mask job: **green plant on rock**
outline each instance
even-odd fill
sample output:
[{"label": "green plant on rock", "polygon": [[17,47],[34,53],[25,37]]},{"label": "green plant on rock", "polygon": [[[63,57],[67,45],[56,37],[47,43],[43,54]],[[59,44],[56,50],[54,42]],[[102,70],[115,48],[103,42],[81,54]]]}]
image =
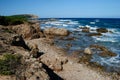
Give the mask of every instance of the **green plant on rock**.
[{"label": "green plant on rock", "polygon": [[4,54],[0,60],[0,74],[4,75],[8,75],[15,74],[15,72],[17,68],[21,63],[21,56],[19,55],[9,54],[5,54],[5,56]]}]

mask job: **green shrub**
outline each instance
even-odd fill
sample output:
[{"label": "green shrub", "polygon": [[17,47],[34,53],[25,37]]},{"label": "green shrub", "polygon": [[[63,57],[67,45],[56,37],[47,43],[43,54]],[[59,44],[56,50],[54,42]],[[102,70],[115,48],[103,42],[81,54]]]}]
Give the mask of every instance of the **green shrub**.
[{"label": "green shrub", "polygon": [[17,68],[21,63],[21,59],[20,61],[21,57],[20,55],[8,54],[6,54],[4,55],[3,56],[0,60],[0,74],[4,75],[8,75],[15,74],[15,72]]},{"label": "green shrub", "polygon": [[0,16],[0,25],[6,25],[4,26],[12,25],[16,25],[21,24],[25,22],[27,22],[27,18],[25,16],[21,16],[17,15],[19,16],[16,15],[14,16]]}]

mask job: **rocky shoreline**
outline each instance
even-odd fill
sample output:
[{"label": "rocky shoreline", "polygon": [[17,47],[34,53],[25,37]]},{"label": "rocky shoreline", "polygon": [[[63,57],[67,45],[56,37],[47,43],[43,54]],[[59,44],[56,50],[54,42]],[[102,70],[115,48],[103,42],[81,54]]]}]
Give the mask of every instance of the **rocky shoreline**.
[{"label": "rocky shoreline", "polygon": [[[53,28],[51,29],[47,29],[43,31],[40,28],[39,23],[35,23],[37,22],[33,23],[26,23],[18,25],[12,26],[4,26],[0,25],[0,52],[1,56],[6,53],[15,54],[19,54],[23,56],[22,61],[23,66],[22,64],[19,68],[18,66],[18,71],[16,71],[15,75],[9,76],[0,76],[0,80],[119,80],[120,78],[120,76],[115,73],[107,73],[103,71],[102,66],[99,65],[94,63],[91,63],[90,60],[92,53],[90,49],[91,48],[93,48],[100,49],[102,52],[101,56],[106,56],[110,55],[111,56],[115,56],[114,53],[108,54],[109,55],[105,55],[103,54],[107,52],[110,53],[106,48],[99,46],[94,45],[90,46],[90,48],[87,48],[83,51],[76,51],[73,55],[69,56],[65,55],[67,54],[67,51],[55,45],[54,41],[54,37],[56,36],[60,36],[64,37],[70,34],[69,30]],[[80,52],[82,56],[77,57]],[[89,30],[83,30],[85,32]],[[105,32],[106,30],[102,31]],[[97,31],[100,32],[100,30]]]}]

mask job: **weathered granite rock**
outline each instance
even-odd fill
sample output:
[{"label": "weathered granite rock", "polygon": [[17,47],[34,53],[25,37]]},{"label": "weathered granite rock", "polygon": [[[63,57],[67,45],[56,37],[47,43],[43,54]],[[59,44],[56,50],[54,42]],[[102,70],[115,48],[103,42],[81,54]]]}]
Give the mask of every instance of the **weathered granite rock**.
[{"label": "weathered granite rock", "polygon": [[45,54],[41,56],[41,61],[48,66],[50,67],[48,68],[50,68],[54,71],[62,71],[63,69],[63,64],[66,64],[68,61],[68,59],[64,57],[60,56],[53,56],[46,54]]},{"label": "weathered granite rock", "polygon": [[68,36],[69,35],[69,31],[63,28],[48,28],[44,30],[44,33],[47,34],[60,36]]},{"label": "weathered granite rock", "polygon": [[18,34],[14,35],[13,36],[9,38],[9,43],[10,41],[11,45],[18,46],[20,46],[24,48],[29,50],[28,46],[26,45],[24,40],[22,36],[23,35],[16,35]]},{"label": "weathered granite rock", "polygon": [[[18,34],[23,36],[23,38],[28,39],[35,38],[39,38],[40,36],[40,32],[39,34],[40,30],[40,26],[39,25],[41,24],[37,23],[31,24],[26,23],[26,24],[17,25],[15,26],[11,26],[11,29]],[[35,37],[35,35],[36,35],[36,36]]]}]

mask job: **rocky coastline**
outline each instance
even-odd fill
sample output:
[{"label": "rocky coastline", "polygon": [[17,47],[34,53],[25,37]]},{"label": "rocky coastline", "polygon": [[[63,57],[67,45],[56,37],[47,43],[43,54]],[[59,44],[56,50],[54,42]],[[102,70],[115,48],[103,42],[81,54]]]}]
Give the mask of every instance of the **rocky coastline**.
[{"label": "rocky coastline", "polygon": [[[10,26],[6,26],[0,25],[0,56],[1,56],[8,53],[11,54],[18,54],[22,55],[22,61],[21,59],[22,65],[17,68],[17,70],[14,75],[9,76],[5,76],[1,75],[0,78],[0,80],[119,80],[120,78],[119,74],[115,73],[109,73],[105,72],[103,67],[96,63],[91,63],[90,60],[93,53],[92,49],[101,50],[100,56],[105,56],[103,57],[110,56],[116,56],[116,55],[103,46],[96,45],[92,45],[84,50],[80,51],[74,51],[73,54],[68,56],[66,50],[55,45],[54,40],[54,39],[56,36],[60,38],[61,39],[69,40],[73,40],[76,38],[66,38],[69,34],[73,34],[66,30],[67,29],[53,28],[45,29],[44,31],[40,29],[40,24],[38,22],[26,23],[18,25]],[[97,29],[98,33],[107,32],[107,30],[105,29]],[[89,28],[85,28],[81,31],[85,32],[89,32]],[[69,47],[73,45],[67,45]],[[100,34],[95,34],[96,35],[102,35]],[[93,36],[94,34],[89,34],[91,35]],[[79,54],[80,56],[77,55]]]}]

